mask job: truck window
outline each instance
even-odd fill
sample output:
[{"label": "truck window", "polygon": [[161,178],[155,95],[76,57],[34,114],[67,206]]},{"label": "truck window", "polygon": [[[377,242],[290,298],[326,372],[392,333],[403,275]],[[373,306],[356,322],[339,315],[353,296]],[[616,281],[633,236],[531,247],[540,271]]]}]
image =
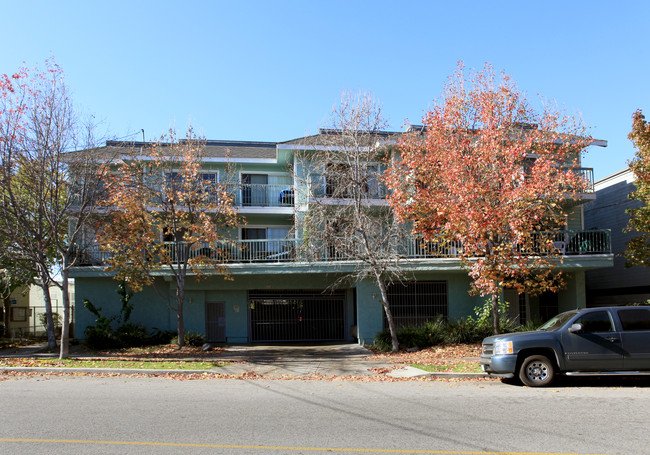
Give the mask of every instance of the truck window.
[{"label": "truck window", "polygon": [[573,317],[576,313],[575,311],[570,311],[557,315],[549,320],[537,329],[539,330],[546,331],[554,331],[558,329],[564,325],[569,319]]},{"label": "truck window", "polygon": [[628,309],[621,309],[617,311],[624,331],[650,331],[650,310],[638,308],[632,308]]},{"label": "truck window", "polygon": [[608,311],[596,311],[585,314],[573,322],[582,324],[583,328],[582,332],[585,333],[608,332],[614,331],[612,321]]}]

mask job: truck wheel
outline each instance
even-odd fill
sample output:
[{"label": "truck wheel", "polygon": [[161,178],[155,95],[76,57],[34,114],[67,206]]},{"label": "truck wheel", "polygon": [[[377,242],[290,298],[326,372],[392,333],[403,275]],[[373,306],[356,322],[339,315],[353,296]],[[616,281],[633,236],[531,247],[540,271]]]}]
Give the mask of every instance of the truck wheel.
[{"label": "truck wheel", "polygon": [[534,355],[525,358],[521,365],[519,373],[519,378],[523,384],[532,387],[536,387],[547,386],[553,381],[555,374],[553,363],[545,356],[541,355]]}]

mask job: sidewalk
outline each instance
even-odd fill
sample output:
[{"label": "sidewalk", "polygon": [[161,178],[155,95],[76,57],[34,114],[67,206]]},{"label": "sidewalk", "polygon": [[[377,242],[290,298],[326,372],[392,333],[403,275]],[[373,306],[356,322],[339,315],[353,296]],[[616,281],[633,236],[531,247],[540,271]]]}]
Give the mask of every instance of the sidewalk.
[{"label": "sidewalk", "polygon": [[[293,345],[230,345],[224,346],[225,351],[215,351],[214,356],[201,359],[217,362],[222,362],[227,365],[206,370],[167,370],[107,368],[0,367],[0,372],[85,373],[109,373],[161,375],[170,373],[191,375],[198,374],[211,374],[232,377],[254,377],[259,376],[276,378],[291,377],[331,377],[335,376],[356,377],[385,375],[395,378],[448,377],[486,377],[480,373],[430,373],[413,367],[390,363],[369,358],[373,352],[357,344]],[[0,351],[0,358],[58,358],[58,353],[42,352],[46,345],[39,344]],[[83,354],[77,356],[71,348],[71,358],[84,358]]]}]

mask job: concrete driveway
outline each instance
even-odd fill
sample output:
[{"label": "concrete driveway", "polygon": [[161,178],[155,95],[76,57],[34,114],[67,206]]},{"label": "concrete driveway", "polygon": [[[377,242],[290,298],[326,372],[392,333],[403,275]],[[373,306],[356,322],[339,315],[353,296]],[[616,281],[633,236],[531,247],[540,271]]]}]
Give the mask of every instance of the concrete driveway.
[{"label": "concrete driveway", "polygon": [[337,376],[355,376],[376,374],[370,370],[381,368],[389,368],[394,366],[381,361],[369,359],[372,354],[369,350],[357,344],[260,344],[256,345],[230,345],[224,346],[227,351],[218,353],[218,357],[226,362],[240,362],[216,369],[224,374],[240,374],[249,371],[263,375],[282,376],[308,376],[312,375]]},{"label": "concrete driveway", "polygon": [[[359,344],[324,343],[316,344],[290,344],[220,345],[226,351],[214,351],[214,355],[204,359],[223,362],[225,366],[212,369],[212,373],[237,376],[245,374],[279,377],[289,376],[296,377],[303,377],[317,375],[328,376],[357,376],[374,375],[373,369],[395,368],[392,364],[367,358],[373,353]],[[46,353],[42,351],[46,344],[43,343],[0,351],[0,357],[57,358],[59,353]],[[140,372],[150,374],[161,374],[165,370],[128,370],[129,373]],[[75,349],[71,348],[71,357],[85,357],[74,353]],[[34,371],[58,370],[54,368],[39,368]],[[77,369],[81,371],[103,372],[98,368],[93,370]],[[24,370],[24,368],[8,368],[7,370]],[[72,368],[61,370],[71,372]],[[196,372],[187,370],[183,373]],[[127,370],[114,370],[125,372]]]}]

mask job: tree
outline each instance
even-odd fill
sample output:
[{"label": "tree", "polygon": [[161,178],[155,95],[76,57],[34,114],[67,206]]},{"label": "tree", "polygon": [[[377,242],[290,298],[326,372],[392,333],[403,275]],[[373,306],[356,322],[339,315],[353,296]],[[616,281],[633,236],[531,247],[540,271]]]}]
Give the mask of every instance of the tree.
[{"label": "tree", "polygon": [[412,223],[413,232],[423,237],[424,241],[442,245],[457,241],[459,258],[472,279],[472,293],[491,296],[493,332],[499,332],[498,300],[505,286],[535,294],[545,290],[556,291],[562,284],[562,276],[554,269],[561,258],[554,244],[556,230],[565,228],[569,203],[578,199],[588,185],[575,168],[579,166],[581,151],[591,142],[579,120],[566,115],[550,104],[537,113],[507,74],[497,76],[489,64],[480,72],[466,72],[461,62],[447,84],[442,97],[424,118],[422,130],[405,135],[400,145],[401,156],[394,161],[388,176],[392,206],[400,221]]},{"label": "tree", "polygon": [[628,136],[636,148],[635,157],[629,164],[635,178],[635,190],[628,196],[632,199],[643,203],[640,207],[628,210],[630,217],[625,231],[640,233],[627,243],[624,253],[627,266],[642,265],[646,266],[650,264],[650,208],[648,202],[650,202],[650,123],[646,122],[641,110],[637,110],[633,116],[632,130]]},{"label": "tree", "polygon": [[[185,285],[189,274],[197,279],[207,274],[228,274],[226,263],[228,249],[223,243],[238,222],[233,207],[233,192],[229,185],[228,172],[218,183],[212,174],[201,173],[205,141],[197,137],[190,127],[184,140],[178,140],[173,130],[154,144],[133,151],[133,156],[127,156],[113,171],[106,206],[109,214],[96,234],[101,246],[112,254],[109,270],[116,271],[116,279],[125,280],[133,291],[140,291],[145,286],[153,285],[177,316],[179,349],[184,345],[184,317]],[[155,279],[161,271],[172,275],[175,286],[174,297],[166,290],[161,289]]]},{"label": "tree", "polygon": [[[50,59],[44,71],[23,69],[13,75],[0,77],[0,172],[2,176],[0,183],[0,235],[8,239],[9,247],[2,252],[5,257],[24,269],[22,275],[43,288],[47,318],[48,345],[53,350],[56,346],[49,289],[51,282],[63,290],[63,316],[60,357],[67,358],[70,318],[70,306],[68,288],[68,271],[76,262],[80,251],[76,244],[86,219],[93,214],[98,198],[92,189],[106,167],[95,161],[92,153],[67,159],[68,150],[93,146],[88,141],[92,136],[92,125],[82,122],[75,111],[65,83],[62,70]],[[88,183],[71,185],[71,174],[83,179]],[[61,274],[61,282],[53,279],[57,272]]]},{"label": "tree", "polygon": [[385,189],[380,177],[388,149],[387,142],[391,138],[384,130],[387,125],[379,105],[367,94],[343,93],[340,104],[333,109],[331,129],[323,130],[314,140],[314,150],[307,150],[298,157],[307,173],[302,177],[309,181],[311,189],[309,210],[302,221],[303,236],[308,239],[305,246],[326,245],[325,257],[330,260],[352,260],[355,265],[353,271],[344,273],[334,286],[346,281],[370,278],[379,286],[382,305],[388,322],[394,353],[399,349],[395,326],[387,293],[387,285],[401,276],[399,265],[400,254],[398,245],[404,234],[402,227],[394,221],[392,213],[385,202]]}]

